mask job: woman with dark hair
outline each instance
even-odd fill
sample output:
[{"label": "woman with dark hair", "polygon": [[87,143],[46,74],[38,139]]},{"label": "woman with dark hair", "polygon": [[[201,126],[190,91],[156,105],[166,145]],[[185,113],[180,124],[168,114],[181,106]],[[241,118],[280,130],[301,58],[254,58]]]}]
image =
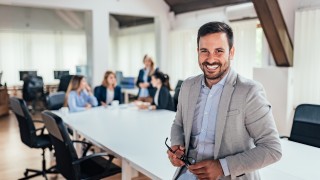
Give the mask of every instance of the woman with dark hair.
[{"label": "woman with dark hair", "polygon": [[169,80],[169,76],[166,74],[161,73],[163,72],[156,71],[151,77],[151,82],[154,88],[155,86],[156,90],[156,91],[152,97],[153,97],[153,100],[151,106],[140,106],[141,109],[145,109],[147,108],[151,110],[160,109],[164,109],[174,111],[174,107],[173,100],[170,93],[171,88],[170,85]]},{"label": "woman with dark hair", "polygon": [[85,76],[75,75],[71,80],[69,84],[68,89],[66,95],[65,106],[69,107],[70,112],[74,112],[83,111],[90,108],[98,105],[97,99],[95,97],[92,93],[90,86],[87,83],[84,77]]},{"label": "woman with dark hair", "polygon": [[151,75],[158,69],[155,69],[154,64],[154,63],[151,57],[147,55],[145,55],[143,59],[143,62],[145,66],[143,69],[140,69],[136,84],[136,85],[139,89],[138,96],[138,100],[147,102],[151,102],[152,101],[151,96],[153,95],[154,89],[154,88],[151,83]]},{"label": "woman with dark hair", "polygon": [[116,76],[114,72],[110,71],[107,71],[104,76],[104,78],[101,85],[94,88],[94,94],[98,101],[98,105],[101,105],[106,106],[106,105],[111,103],[114,100],[118,100],[120,104],[121,102],[122,104],[121,87],[119,86],[117,86]]}]

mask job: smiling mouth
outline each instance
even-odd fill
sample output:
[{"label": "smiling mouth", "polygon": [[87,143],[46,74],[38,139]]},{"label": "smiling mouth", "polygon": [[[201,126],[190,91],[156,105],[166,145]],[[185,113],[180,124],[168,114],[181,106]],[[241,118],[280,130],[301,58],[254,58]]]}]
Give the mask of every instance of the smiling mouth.
[{"label": "smiling mouth", "polygon": [[209,64],[205,65],[206,66],[208,70],[215,70],[220,66],[216,64],[214,65],[207,65]]}]

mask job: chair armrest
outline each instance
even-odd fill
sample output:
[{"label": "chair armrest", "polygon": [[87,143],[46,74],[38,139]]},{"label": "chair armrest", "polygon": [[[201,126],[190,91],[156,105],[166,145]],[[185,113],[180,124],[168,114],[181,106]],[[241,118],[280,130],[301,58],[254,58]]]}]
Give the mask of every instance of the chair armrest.
[{"label": "chair armrest", "polygon": [[43,124],[45,123],[41,120],[33,120],[34,123],[43,123]]},{"label": "chair armrest", "polygon": [[92,144],[84,141],[73,140],[72,142],[75,143],[79,143],[87,145],[83,152],[82,157],[85,157],[87,153],[90,148],[91,146],[92,148]]},{"label": "chair armrest", "polygon": [[94,153],[96,154],[92,154],[88,156],[86,156],[72,162],[73,165],[77,165],[84,161],[97,157],[108,156],[109,158],[108,162],[109,161],[111,163],[114,157],[115,156],[110,155],[106,153]]}]

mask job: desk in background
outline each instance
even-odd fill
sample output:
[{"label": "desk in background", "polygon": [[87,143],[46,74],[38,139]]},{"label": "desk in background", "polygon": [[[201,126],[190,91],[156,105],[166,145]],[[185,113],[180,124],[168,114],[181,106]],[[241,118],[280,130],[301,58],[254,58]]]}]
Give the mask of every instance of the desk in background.
[{"label": "desk in background", "polygon": [[[61,116],[65,123],[72,128],[78,133],[84,136],[96,145],[113,154],[117,157],[122,159],[122,179],[131,179],[131,174],[134,169],[143,173],[153,179],[172,179],[174,173],[176,168],[171,165],[167,157],[166,148],[164,144],[165,138],[169,136],[173,120],[175,116],[174,112],[163,110],[152,111],[146,110],[138,110],[132,107],[126,107],[129,105],[125,105],[120,108],[115,108],[109,107],[106,109],[102,107],[94,108],[90,110],[82,112],[63,115],[58,111],[54,111],[57,115]],[[313,147],[285,140],[281,140],[283,155],[282,159],[278,162],[264,168],[260,172],[263,180],[269,180],[278,179],[285,180],[320,179],[320,148]]]}]

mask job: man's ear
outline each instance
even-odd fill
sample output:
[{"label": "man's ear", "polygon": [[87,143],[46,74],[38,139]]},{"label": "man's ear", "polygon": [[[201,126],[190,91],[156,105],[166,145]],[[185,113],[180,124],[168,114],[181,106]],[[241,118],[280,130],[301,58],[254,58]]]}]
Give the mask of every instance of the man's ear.
[{"label": "man's ear", "polygon": [[229,58],[231,60],[233,60],[235,49],[233,45],[232,48],[230,50],[229,55],[230,53]]}]

